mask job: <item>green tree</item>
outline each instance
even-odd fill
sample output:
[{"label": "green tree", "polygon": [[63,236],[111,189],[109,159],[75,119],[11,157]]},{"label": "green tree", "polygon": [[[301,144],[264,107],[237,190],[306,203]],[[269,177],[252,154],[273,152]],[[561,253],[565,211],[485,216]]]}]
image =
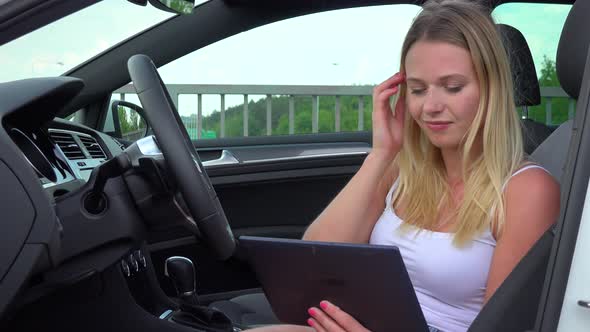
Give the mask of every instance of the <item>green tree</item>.
[{"label": "green tree", "polygon": [[129,114],[129,118],[130,130],[133,131],[137,131],[139,128],[140,123],[139,125],[140,120],[139,115],[138,113],[134,111],[130,111]]},{"label": "green tree", "polygon": [[131,125],[127,115],[126,108],[119,105],[118,110],[118,115],[121,132],[122,133],[126,133],[130,131]]},{"label": "green tree", "polygon": [[[560,85],[556,71],[555,61],[551,60],[545,54],[541,65],[540,76],[538,79],[540,87],[559,87]],[[551,98],[551,124],[555,125],[560,124],[568,119],[569,102],[569,98],[558,97],[560,98]],[[546,109],[548,101],[548,98],[542,97],[540,105],[531,107],[529,109],[529,118],[530,118],[538,122],[546,123]]]},{"label": "green tree", "polygon": [[555,87],[560,85],[559,81],[557,77],[555,62],[544,55],[543,60],[541,71],[541,76],[538,78],[540,86],[551,86]]}]

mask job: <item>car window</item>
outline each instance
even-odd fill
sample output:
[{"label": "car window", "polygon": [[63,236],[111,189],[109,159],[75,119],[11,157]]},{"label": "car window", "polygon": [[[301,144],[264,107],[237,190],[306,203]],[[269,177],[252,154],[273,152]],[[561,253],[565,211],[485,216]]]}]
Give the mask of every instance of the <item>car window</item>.
[{"label": "car window", "polygon": [[[324,133],[371,130],[372,88],[398,71],[401,45],[412,21],[420,7],[412,5],[388,5],[330,11],[298,17],[263,26],[228,38],[187,55],[158,69],[172,96],[191,138],[210,138]],[[115,96],[126,90],[115,91]]]},{"label": "car window", "polygon": [[572,5],[552,4],[508,3],[498,6],[492,14],[496,22],[510,25],[518,29],[523,34],[532,53],[541,91],[541,104],[528,108],[528,112],[520,110],[522,116],[547,125],[554,127],[573,117],[575,109],[575,102],[563,91],[557,78],[555,65],[557,49],[561,31]]},{"label": "car window", "polygon": [[[403,38],[420,7],[412,5],[387,5],[338,10],[302,16],[266,25],[225,39],[189,54],[162,67],[159,71],[171,94],[189,134],[193,139],[360,131],[371,130],[372,88],[397,71]],[[541,89],[542,101],[540,105],[519,109],[521,116],[554,127],[574,116],[575,103],[561,88],[555,72],[556,52],[560,34],[571,5],[518,3],[509,3],[498,6],[492,14],[496,22],[511,25],[523,33],[531,50]],[[124,87],[113,94],[118,98],[127,98],[132,89]]]}]

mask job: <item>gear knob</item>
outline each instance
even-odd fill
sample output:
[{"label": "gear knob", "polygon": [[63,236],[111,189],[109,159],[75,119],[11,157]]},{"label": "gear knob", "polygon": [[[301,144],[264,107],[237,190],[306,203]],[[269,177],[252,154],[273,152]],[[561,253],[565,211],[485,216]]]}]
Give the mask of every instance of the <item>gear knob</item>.
[{"label": "gear knob", "polygon": [[193,263],[190,259],[180,256],[171,256],[165,262],[165,269],[164,274],[171,279],[179,297],[184,300],[191,300],[196,297],[196,282],[195,269]]}]

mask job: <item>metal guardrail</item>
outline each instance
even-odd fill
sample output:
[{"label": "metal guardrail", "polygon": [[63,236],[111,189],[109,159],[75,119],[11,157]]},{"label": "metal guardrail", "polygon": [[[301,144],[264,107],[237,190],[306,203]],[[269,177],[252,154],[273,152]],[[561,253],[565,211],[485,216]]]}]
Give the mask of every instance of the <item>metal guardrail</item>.
[{"label": "metal guardrail", "polygon": [[575,107],[575,100],[568,95],[561,87],[541,87],[541,97],[543,97],[547,100],[545,112],[546,117],[545,122],[548,125],[552,125],[552,98],[568,98],[568,119],[573,119],[574,115]]},{"label": "metal guardrail", "polygon": [[[356,96],[358,100],[358,131],[364,130],[364,97],[371,96],[374,86],[325,86],[303,85],[212,85],[190,84],[168,84],[167,88],[177,109],[180,95],[197,95],[197,114],[195,127],[197,128],[196,138],[201,138],[202,132],[202,95],[220,95],[220,137],[225,137],[225,95],[243,95],[243,136],[248,136],[248,95],[266,95],[266,135],[272,135],[272,96],[282,95],[289,96],[289,134],[294,134],[295,112],[295,96],[310,96],[312,103],[312,132],[317,134],[319,126],[319,96],[335,96],[335,131],[339,132],[341,128],[341,113],[340,96]],[[552,98],[569,98],[568,115],[569,120],[573,118],[575,107],[575,101],[568,96],[566,92],[559,87],[541,87],[541,96],[546,99],[545,120],[547,125],[552,125]],[[125,100],[125,94],[136,94],[132,85],[127,85],[113,92],[120,95],[120,99]]]}]

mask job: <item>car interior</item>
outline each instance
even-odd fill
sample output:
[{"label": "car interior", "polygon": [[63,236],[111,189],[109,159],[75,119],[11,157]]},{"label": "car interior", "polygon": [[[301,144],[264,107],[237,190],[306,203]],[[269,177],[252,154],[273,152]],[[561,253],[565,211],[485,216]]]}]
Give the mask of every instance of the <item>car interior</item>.
[{"label": "car interior", "polygon": [[[61,331],[221,331],[229,325],[229,332],[279,323],[248,261],[248,254],[240,246],[240,236],[249,235],[296,239],[357,171],[371,149],[371,131],[196,140],[187,133],[174,101],[159,73],[161,67],[194,51],[249,30],[289,18],[347,8],[403,3],[419,4],[424,1],[371,0],[363,1],[345,0],[299,1],[211,0],[198,5],[190,15],[176,15],[104,51],[62,75],[0,83],[0,205],[2,230],[0,237],[0,329],[4,331],[30,331],[42,329]],[[522,123],[526,154],[544,167],[562,184],[562,211],[559,219],[530,250],[484,307],[471,326],[470,332],[505,331],[556,331],[590,171],[584,140],[589,93],[590,69],[586,67],[590,36],[590,1],[527,1],[572,5],[560,35],[555,66],[562,89],[576,101],[575,117],[555,127],[523,117]],[[99,1],[32,1],[0,5],[0,41],[4,43]],[[531,51],[524,34],[509,24],[496,24],[511,61],[516,106],[525,111],[542,103],[541,89]],[[128,140],[103,130],[110,108],[130,104],[148,124],[140,139]],[[111,104],[113,91],[131,82],[142,106],[123,101]],[[496,0],[490,2],[494,8],[510,1]],[[67,118],[77,113],[77,122]]]}]

